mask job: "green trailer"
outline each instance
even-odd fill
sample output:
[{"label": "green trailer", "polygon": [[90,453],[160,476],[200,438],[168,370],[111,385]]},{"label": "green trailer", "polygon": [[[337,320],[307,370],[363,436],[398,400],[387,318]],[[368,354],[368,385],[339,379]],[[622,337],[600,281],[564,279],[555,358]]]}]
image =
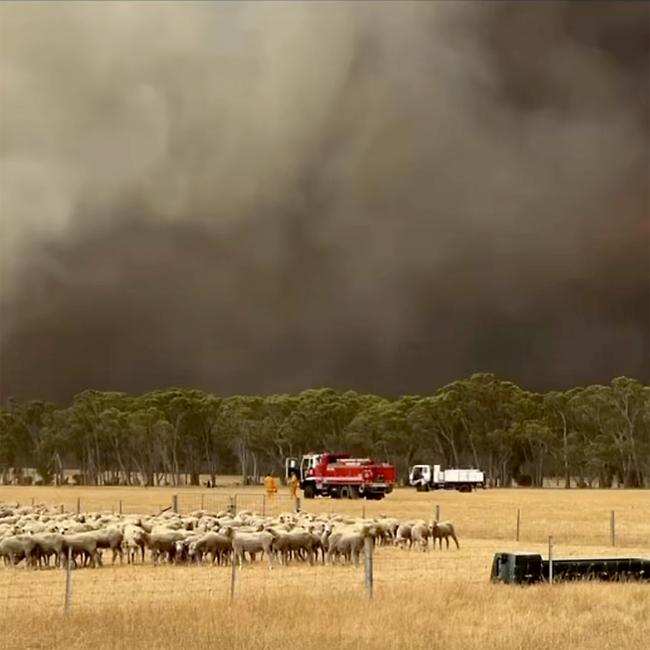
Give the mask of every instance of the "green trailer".
[{"label": "green trailer", "polygon": [[531,584],[549,581],[552,562],[552,582],[561,581],[591,580],[610,581],[639,581],[650,582],[650,559],[617,557],[601,558],[563,558],[544,560],[540,554],[532,553],[515,553],[501,552],[494,555],[491,571],[491,581],[509,584]]}]

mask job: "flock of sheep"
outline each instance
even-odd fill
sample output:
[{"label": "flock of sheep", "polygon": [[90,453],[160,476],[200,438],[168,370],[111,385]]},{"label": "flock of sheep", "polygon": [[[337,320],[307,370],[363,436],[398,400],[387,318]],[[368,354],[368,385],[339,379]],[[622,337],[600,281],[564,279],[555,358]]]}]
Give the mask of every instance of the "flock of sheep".
[{"label": "flock of sheep", "polygon": [[48,506],[0,505],[0,554],[6,566],[13,567],[22,563],[26,567],[66,566],[69,558],[72,568],[101,566],[103,553],[110,550],[112,564],[118,559],[129,563],[146,562],[147,552],[153,564],[194,562],[221,565],[254,561],[259,554],[272,566],[277,563],[285,565],[293,561],[358,564],[367,539],[378,545],[395,545],[404,549],[413,547],[426,550],[431,539],[434,550],[438,539],[440,548],[444,539],[449,549],[449,537],[460,547],[452,522],[401,521],[395,518],[384,516],[372,519],[353,518],[340,515],[319,515],[287,512],[276,517],[265,517],[249,511],[212,513],[202,510],[184,516],[171,512],[142,516],[99,513],[69,514]]}]

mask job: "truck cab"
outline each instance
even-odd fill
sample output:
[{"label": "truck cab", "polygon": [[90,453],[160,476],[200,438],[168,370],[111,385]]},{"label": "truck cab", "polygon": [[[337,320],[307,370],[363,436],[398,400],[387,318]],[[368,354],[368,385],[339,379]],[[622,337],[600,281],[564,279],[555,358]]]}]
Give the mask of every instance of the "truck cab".
[{"label": "truck cab", "polygon": [[316,468],[323,464],[323,462],[333,463],[340,459],[349,457],[349,454],[321,454],[312,453],[303,455],[300,460],[294,457],[287,458],[285,461],[285,477],[288,481],[292,475],[296,475],[300,482],[302,490],[304,488],[304,482],[316,474]]},{"label": "truck cab", "polygon": [[431,465],[415,465],[410,469],[409,476],[409,484],[420,491],[427,491],[432,481]]}]

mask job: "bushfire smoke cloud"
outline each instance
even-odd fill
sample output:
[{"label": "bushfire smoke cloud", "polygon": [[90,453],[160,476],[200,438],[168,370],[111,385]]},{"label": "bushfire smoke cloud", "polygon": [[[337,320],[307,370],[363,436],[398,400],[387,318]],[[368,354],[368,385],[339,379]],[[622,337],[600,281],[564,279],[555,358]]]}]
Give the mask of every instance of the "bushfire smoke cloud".
[{"label": "bushfire smoke cloud", "polygon": [[0,8],[0,395],[63,400],[88,387],[137,391],[169,385],[190,385],[225,393],[286,391],[324,384],[394,394],[429,390],[475,371],[495,371],[533,388],[564,387],[625,374],[649,381],[649,19],[645,3],[236,3],[4,3]]}]

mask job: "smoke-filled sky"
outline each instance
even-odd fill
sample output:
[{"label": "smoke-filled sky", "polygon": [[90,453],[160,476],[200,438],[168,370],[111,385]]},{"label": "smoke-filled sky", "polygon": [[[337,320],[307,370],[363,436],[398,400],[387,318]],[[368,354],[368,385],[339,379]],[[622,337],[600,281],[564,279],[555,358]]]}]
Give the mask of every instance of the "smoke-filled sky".
[{"label": "smoke-filled sky", "polygon": [[0,19],[0,397],[67,399],[86,388],[137,391],[169,386],[194,386],[222,393],[291,391],[322,385],[393,394],[431,391],[441,384],[477,371],[492,371],[539,390],[607,380],[622,374],[650,381],[650,88],[649,4],[641,3],[327,3],[47,3],[1,3]]}]

